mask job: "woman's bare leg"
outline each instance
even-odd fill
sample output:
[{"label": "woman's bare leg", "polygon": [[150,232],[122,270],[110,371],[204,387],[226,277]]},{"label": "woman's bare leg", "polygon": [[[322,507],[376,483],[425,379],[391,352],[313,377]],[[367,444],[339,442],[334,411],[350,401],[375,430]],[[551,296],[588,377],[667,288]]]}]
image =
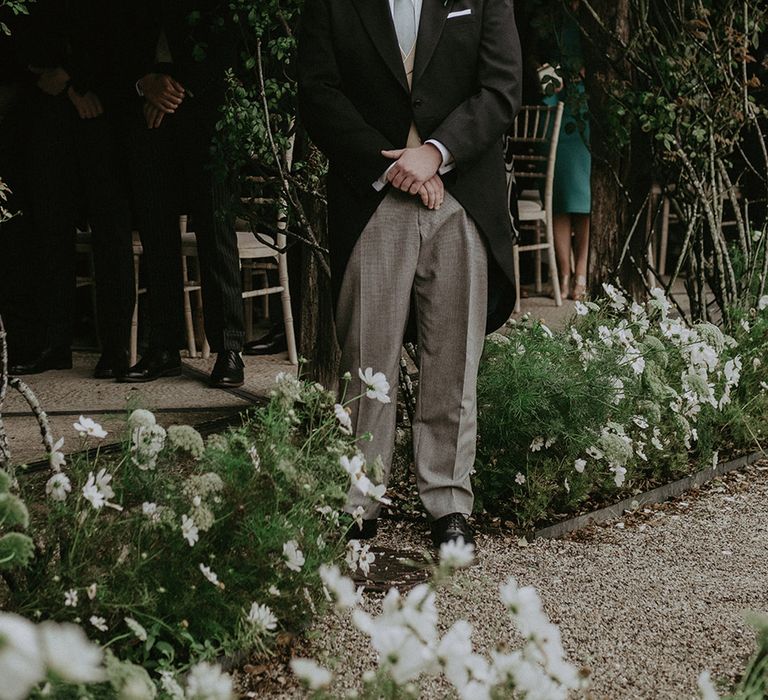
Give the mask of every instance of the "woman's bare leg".
[{"label": "woman's bare leg", "polygon": [[573,295],[573,299],[581,299],[586,292],[587,278],[587,270],[590,234],[590,216],[585,214],[579,214],[577,215],[571,215],[574,237],[573,244],[575,264],[575,281]]},{"label": "woman's bare leg", "polygon": [[558,269],[557,273],[559,277],[561,293],[564,299],[569,296],[569,286],[571,270],[571,248],[572,226],[572,217],[568,214],[557,214],[553,216],[553,225],[555,249]]}]

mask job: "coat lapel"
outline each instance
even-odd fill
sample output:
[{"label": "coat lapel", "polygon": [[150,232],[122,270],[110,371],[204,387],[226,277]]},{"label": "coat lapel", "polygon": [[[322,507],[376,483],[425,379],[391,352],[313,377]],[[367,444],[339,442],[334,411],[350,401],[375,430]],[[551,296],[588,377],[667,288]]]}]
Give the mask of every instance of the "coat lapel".
[{"label": "coat lapel", "polygon": [[439,0],[423,0],[416,49],[413,81],[415,85],[427,67],[431,59],[442,33],[448,15],[453,3],[449,1],[443,2]]},{"label": "coat lapel", "polygon": [[402,58],[399,48],[389,6],[388,0],[353,0],[358,13],[371,39],[387,65],[405,90],[409,92],[408,85]]}]

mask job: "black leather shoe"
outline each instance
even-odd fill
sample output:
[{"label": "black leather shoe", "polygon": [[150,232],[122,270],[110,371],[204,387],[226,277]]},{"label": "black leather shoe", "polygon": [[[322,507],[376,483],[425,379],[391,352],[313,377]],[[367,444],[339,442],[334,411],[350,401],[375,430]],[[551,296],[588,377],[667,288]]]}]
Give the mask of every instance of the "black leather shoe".
[{"label": "black leather shoe", "polygon": [[247,355],[271,355],[287,351],[287,341],[283,325],[274,325],[266,335],[256,340],[245,344],[243,352]]},{"label": "black leather shoe", "polygon": [[475,544],[473,532],[464,515],[460,513],[451,513],[432,522],[431,527],[431,534],[434,545],[439,548],[442,544],[462,538],[466,544]]},{"label": "black leather shoe", "polygon": [[46,348],[36,355],[12,365],[9,368],[9,375],[14,376],[38,374],[50,370],[72,369],[72,354],[70,348],[60,347],[55,348]]},{"label": "black leather shoe", "polygon": [[182,371],[181,360],[178,350],[149,350],[136,365],[128,369],[124,375],[117,381],[129,383],[141,383],[153,381],[161,377],[180,376]]},{"label": "black leather shoe", "polygon": [[346,537],[347,541],[354,540],[366,540],[376,537],[378,530],[378,519],[368,519],[362,521],[362,528],[357,522],[353,521],[346,532]]},{"label": "black leather shoe", "polygon": [[228,350],[218,353],[216,361],[210,377],[209,385],[213,388],[234,388],[242,386],[244,382],[244,364],[239,352],[231,350]]},{"label": "black leather shoe", "polygon": [[129,367],[128,360],[128,353],[125,351],[104,351],[100,357],[94,369],[94,377],[97,379],[121,379],[127,372]]}]

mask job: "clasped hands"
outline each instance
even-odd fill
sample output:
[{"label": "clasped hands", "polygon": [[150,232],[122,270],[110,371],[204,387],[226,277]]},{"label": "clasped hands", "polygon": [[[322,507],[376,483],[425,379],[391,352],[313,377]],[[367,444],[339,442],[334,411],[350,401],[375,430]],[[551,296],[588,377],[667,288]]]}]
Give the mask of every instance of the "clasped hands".
[{"label": "clasped hands", "polygon": [[166,114],[174,113],[181,104],[186,94],[184,87],[169,75],[157,73],[151,73],[142,77],[138,82],[145,99],[143,111],[148,128],[159,128]]},{"label": "clasped hands", "polygon": [[30,66],[30,70],[38,76],[37,85],[40,90],[48,95],[55,96],[59,95],[66,90],[66,94],[78,113],[81,119],[88,119],[95,118],[103,114],[103,106],[98,96],[90,91],[80,94],[70,85],[70,76],[62,67],[50,68],[39,68]]},{"label": "clasped hands", "polygon": [[397,162],[387,171],[387,179],[392,186],[411,195],[418,195],[426,207],[432,210],[439,209],[444,200],[445,194],[443,180],[438,176],[438,171],[442,164],[442,155],[437,147],[428,143],[416,148],[410,148],[382,151],[382,155]]}]

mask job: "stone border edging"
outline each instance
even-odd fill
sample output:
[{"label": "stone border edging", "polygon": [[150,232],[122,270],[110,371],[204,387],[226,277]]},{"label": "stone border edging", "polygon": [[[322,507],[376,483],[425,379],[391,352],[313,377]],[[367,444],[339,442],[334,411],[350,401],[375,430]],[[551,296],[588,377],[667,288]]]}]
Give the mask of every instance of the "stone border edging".
[{"label": "stone border edging", "polygon": [[661,503],[678,496],[691,489],[702,485],[718,477],[750,465],[766,457],[765,452],[755,452],[699,471],[691,475],[644,493],[624,499],[616,504],[534,531],[534,538],[556,539],[586,527],[622,517],[626,511],[632,511],[644,505]]}]

